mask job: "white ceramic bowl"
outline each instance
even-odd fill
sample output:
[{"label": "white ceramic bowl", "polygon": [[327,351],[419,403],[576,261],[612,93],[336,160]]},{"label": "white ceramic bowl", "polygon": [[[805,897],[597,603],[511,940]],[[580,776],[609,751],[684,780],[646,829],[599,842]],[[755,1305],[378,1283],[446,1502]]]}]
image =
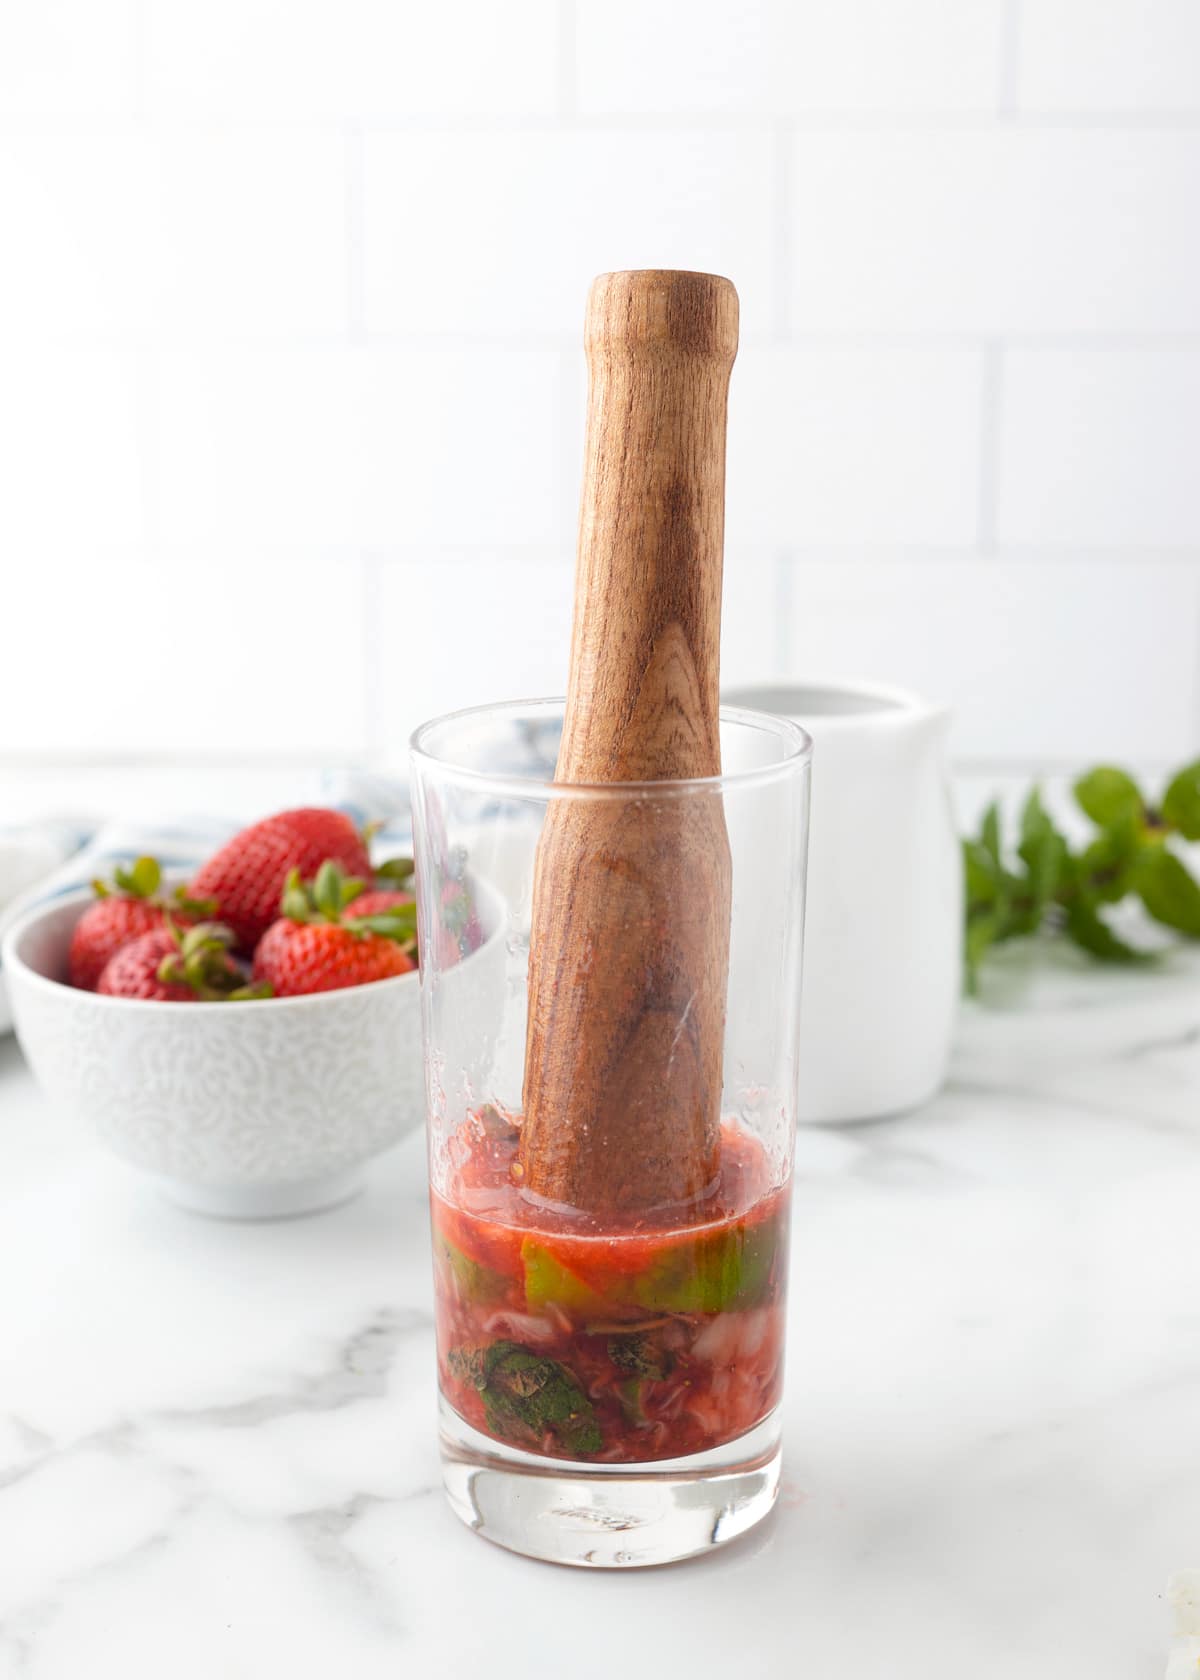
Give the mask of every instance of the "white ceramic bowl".
[{"label": "white ceramic bowl", "polygon": [[[267,1218],[311,1212],[344,1200],[361,1186],[365,1163],[420,1124],[425,1113],[418,974],[304,997],[236,1002],[171,1004],[110,997],[74,988],[63,980],[72,928],[93,896],[84,890],[27,913],[4,936],[2,959],[19,1040],[38,1082],[55,1102],[86,1120],[119,1157],[155,1175],[171,1197],[193,1210],[222,1217]],[[486,966],[503,958],[503,906],[494,891],[479,887],[485,943],[446,977],[462,990],[464,1009],[487,997]]]}]

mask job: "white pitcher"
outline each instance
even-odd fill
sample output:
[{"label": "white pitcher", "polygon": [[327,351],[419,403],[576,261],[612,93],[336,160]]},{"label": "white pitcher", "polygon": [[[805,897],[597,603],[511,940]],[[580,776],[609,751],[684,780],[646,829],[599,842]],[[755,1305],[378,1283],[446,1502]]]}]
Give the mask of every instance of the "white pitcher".
[{"label": "white pitcher", "polygon": [[868,1119],[909,1109],[935,1094],[945,1075],[961,986],[962,906],[961,854],[951,808],[943,753],[948,713],[900,690],[861,683],[736,688],[722,696],[728,703],[784,716],[801,724],[814,739],[812,798],[800,1046],[799,1118],[812,1123]]}]

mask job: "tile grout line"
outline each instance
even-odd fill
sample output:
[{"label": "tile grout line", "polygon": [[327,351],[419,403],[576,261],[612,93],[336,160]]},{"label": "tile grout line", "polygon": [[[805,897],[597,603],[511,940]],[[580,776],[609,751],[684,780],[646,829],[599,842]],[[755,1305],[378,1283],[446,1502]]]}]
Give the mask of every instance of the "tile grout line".
[{"label": "tile grout line", "polygon": [[575,0],[558,0],[557,13],[557,40],[556,69],[557,115],[560,121],[577,119],[579,102],[577,41],[578,33]]},{"label": "tile grout line", "polygon": [[[1134,353],[1194,354],[1200,350],[1200,332],[1165,330],[1090,329],[1073,332],[1053,328],[1042,331],[996,329],[791,329],[781,332],[768,327],[742,335],[742,350],[772,349],[782,343],[799,351],[843,350],[869,352],[985,352],[990,345],[1002,343],[1006,350],[1046,354],[1068,353],[1106,355]],[[57,349],[126,351],[151,350],[197,352],[268,349],[285,353],[336,348],[346,343],[345,331],[299,330],[277,333],[247,329],[209,331],[66,328],[39,331],[38,344]],[[579,327],[556,329],[466,329],[435,331],[371,329],[364,324],[358,336],[363,343],[378,347],[424,352],[490,349],[523,353],[577,349],[579,342]],[[12,338],[0,329],[0,350]]]},{"label": "tile grout line", "polygon": [[145,124],[149,115],[147,33],[148,29],[147,8],[148,0],[134,0],[133,17],[133,112],[136,123],[139,127]]},{"label": "tile grout line", "polygon": [[[227,773],[284,772],[322,768],[362,768],[363,760],[361,753],[310,753],[304,750],[235,752],[197,750],[173,753],[150,751],[97,751],[90,749],[63,749],[26,754],[0,748],[0,770],[37,779],[69,772],[89,774],[113,771],[189,771]],[[951,753],[952,773],[963,777],[1019,775],[1075,776],[1080,769],[1080,756],[1038,755],[1025,752],[1004,756]],[[1148,772],[1175,770],[1176,758],[1148,755],[1137,759],[1138,767]]]},{"label": "tile grout line", "polygon": [[311,752],[305,749],[252,751],[233,753],[219,749],[192,749],[172,752],[149,750],[98,750],[91,748],[42,749],[26,753],[0,747],[0,771],[38,778],[67,771],[88,773],[113,771],[184,770],[204,772],[277,771],[352,768],[361,767],[362,753]]},{"label": "tile grout line", "polygon": [[[1055,132],[1063,130],[1193,134],[1200,125],[1200,108],[1176,107],[1141,111],[1117,108],[979,110],[969,112],[947,109],[914,110],[879,106],[871,109],[833,108],[784,115],[697,110],[674,113],[637,112],[608,114],[571,110],[564,113],[500,113],[470,116],[449,112],[407,117],[365,114],[351,119],[324,115],[298,118],[190,117],[156,114],[156,127],[171,135],[210,135],[214,132],[240,137],[343,133],[349,123],[366,134],[550,134],[568,124],[582,132],[769,134],[780,128],[789,133],[892,135],[896,133],[987,133],[1009,128]],[[19,116],[0,116],[0,136],[34,137],[44,135],[80,140],[127,135],[140,127],[136,116],[66,116],[36,113]],[[578,103],[573,45],[563,53],[558,71],[560,100],[574,107]],[[1006,104],[1012,96],[1007,69],[1002,96]]]},{"label": "tile grout line", "polygon": [[1001,21],[999,72],[999,83],[997,93],[997,117],[1002,122],[1011,123],[1019,118],[1019,72],[1021,41],[1021,0],[1006,0]]}]

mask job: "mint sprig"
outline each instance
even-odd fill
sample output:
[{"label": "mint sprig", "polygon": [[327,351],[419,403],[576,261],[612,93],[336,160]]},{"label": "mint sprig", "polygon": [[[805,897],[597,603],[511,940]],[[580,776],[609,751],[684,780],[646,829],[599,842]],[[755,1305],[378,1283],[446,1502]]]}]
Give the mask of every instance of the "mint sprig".
[{"label": "mint sprig", "polygon": [[1158,805],[1151,804],[1128,771],[1107,765],[1090,770],[1074,783],[1074,798],[1097,831],[1076,850],[1049,816],[1035,785],[1022,808],[1017,844],[1011,850],[1004,845],[999,807],[994,801],[983,814],[978,835],[964,839],[965,895],[964,951],[967,991],[977,992],[980,966],[993,946],[1033,935],[1060,934],[1101,963],[1130,965],[1152,962],[1159,953],[1135,947],[1117,933],[1106,916],[1107,908],[1133,896],[1156,922],[1185,937],[1200,939],[1200,885],[1179,853],[1176,842],[1200,840],[1200,760],[1185,766],[1171,779]]},{"label": "mint sprig", "polygon": [[472,1345],[450,1349],[446,1363],[455,1379],[478,1390],[483,1399],[488,1426],[493,1433],[523,1445],[538,1446],[548,1434],[570,1457],[599,1451],[603,1444],[593,1407],[575,1374],[566,1366],[520,1344],[502,1340],[488,1345]]}]

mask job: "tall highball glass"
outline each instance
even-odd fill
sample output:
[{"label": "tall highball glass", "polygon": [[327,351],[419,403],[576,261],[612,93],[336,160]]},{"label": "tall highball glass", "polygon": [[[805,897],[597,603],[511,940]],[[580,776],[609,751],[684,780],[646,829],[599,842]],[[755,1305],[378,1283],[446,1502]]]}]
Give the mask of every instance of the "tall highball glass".
[{"label": "tall highball glass", "polygon": [[[746,1532],[770,1510],[778,1485],[808,802],[810,743],[801,729],[781,718],[729,708],[721,711],[722,776],[688,781],[570,786],[552,780],[564,705],[554,700],[507,703],[453,714],[425,724],[413,736],[414,806],[442,1454],[446,1492],[456,1514],[488,1539],[527,1555],[574,1565],[620,1567],[663,1563],[704,1552]],[[553,801],[637,801],[640,818],[678,820],[680,800],[722,811],[733,873],[721,1112],[714,1179],[689,1205],[673,1204],[616,1220],[530,1195],[522,1185],[521,1135],[531,912],[538,841]],[[622,872],[613,866],[614,914],[626,913]],[[588,1126],[588,1114],[563,1114],[563,1127]],[[678,1034],[687,1032],[687,1001],[680,1001]]]}]

